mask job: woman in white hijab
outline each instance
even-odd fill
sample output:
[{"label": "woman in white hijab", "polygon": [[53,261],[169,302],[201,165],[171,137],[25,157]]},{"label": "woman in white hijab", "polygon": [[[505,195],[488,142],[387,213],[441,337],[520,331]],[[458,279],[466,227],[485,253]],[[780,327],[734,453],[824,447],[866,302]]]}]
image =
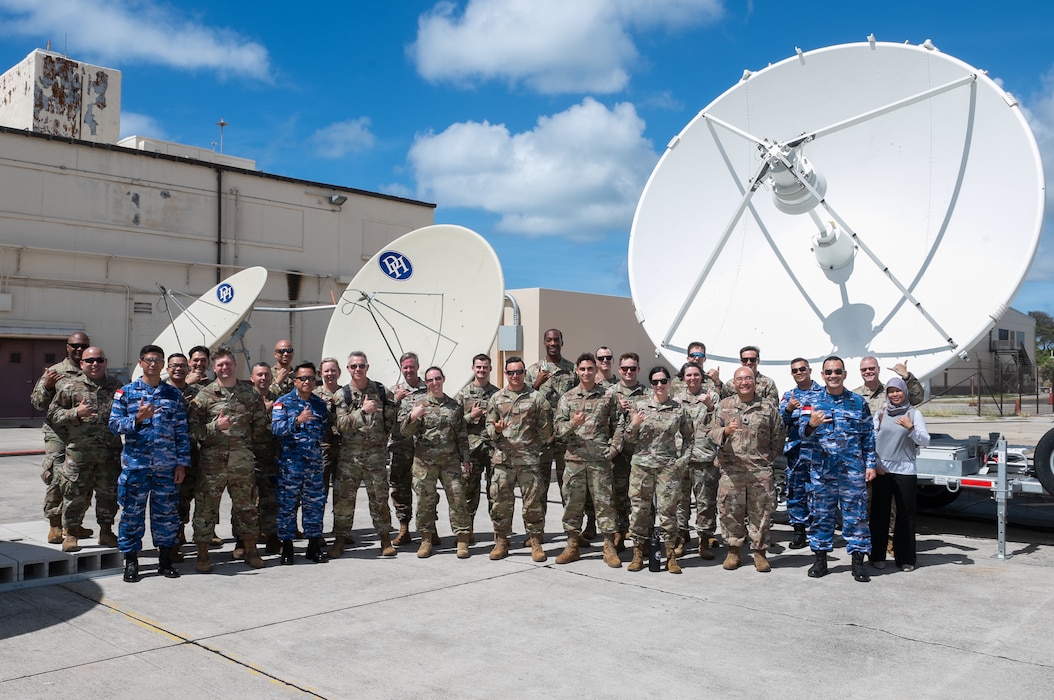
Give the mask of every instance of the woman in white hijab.
[{"label": "woman in white hijab", "polygon": [[913,571],[917,564],[915,531],[917,474],[916,465],[916,446],[929,446],[930,440],[923,415],[909,403],[907,386],[903,379],[895,377],[886,384],[887,401],[885,408],[875,416],[875,430],[876,468],[867,470],[866,479],[872,483],[872,499],[869,523],[872,538],[871,563],[877,569],[885,569],[891,505],[895,498],[896,512],[893,540],[894,561],[903,572]]}]

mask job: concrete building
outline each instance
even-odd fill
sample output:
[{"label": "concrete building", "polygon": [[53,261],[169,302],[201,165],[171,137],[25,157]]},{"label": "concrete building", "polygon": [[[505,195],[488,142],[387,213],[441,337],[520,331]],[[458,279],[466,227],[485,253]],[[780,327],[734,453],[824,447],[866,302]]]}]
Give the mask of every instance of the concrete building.
[{"label": "concrete building", "polygon": [[941,373],[930,379],[931,394],[969,394],[1032,393],[1036,392],[1035,331],[1036,323],[1033,317],[1009,307],[1006,312],[985,337],[969,349],[967,360],[958,360]]},{"label": "concrete building", "polygon": [[[283,177],[257,171],[253,161],[135,136],[119,143],[120,72],[87,65],[47,52],[36,51],[0,78],[0,390],[7,399],[0,406],[0,419],[33,417],[28,391],[46,366],[65,357],[65,338],[75,330],[83,330],[109,354],[111,370],[131,370],[140,347],[154,339],[180,310],[166,307],[158,285],[184,292],[187,303],[239,269],[259,265],[270,271],[259,305],[291,308],[333,303],[364,262],[398,236],[434,222],[434,205],[342,186]],[[330,312],[253,314],[243,343],[252,360],[273,361],[273,343],[282,337],[292,339],[298,358],[317,361]]]}]

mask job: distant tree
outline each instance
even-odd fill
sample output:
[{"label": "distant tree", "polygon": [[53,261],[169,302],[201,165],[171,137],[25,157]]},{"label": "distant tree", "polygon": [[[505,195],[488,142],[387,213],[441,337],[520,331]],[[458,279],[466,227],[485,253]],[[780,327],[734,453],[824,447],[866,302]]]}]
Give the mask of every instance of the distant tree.
[{"label": "distant tree", "polygon": [[1037,358],[1037,363],[1039,374],[1041,381],[1049,385],[1054,384],[1054,359],[1049,355],[1039,355]]},{"label": "distant tree", "polygon": [[1036,320],[1036,328],[1035,332],[1036,344],[1037,349],[1048,352],[1054,349],[1054,318],[1049,313],[1042,311],[1029,311],[1028,315]]}]

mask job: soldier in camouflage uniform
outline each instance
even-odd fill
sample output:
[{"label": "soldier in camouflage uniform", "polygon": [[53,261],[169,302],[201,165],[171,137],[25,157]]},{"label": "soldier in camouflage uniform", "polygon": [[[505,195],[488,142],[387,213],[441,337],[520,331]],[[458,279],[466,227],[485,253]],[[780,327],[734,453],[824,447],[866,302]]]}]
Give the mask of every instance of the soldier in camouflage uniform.
[{"label": "soldier in camouflage uniform", "polygon": [[490,459],[491,447],[486,438],[486,427],[485,414],[490,397],[498,390],[489,380],[492,365],[490,357],[485,354],[478,354],[473,359],[473,380],[454,397],[462,406],[467,427],[472,469],[465,484],[467,512],[470,520],[469,543],[475,544],[472,522],[478,509],[480,498],[481,480],[485,478],[489,503],[489,491],[492,474]]},{"label": "soldier in camouflage uniform", "polygon": [[201,389],[189,406],[189,423],[192,436],[200,445],[200,474],[196,490],[194,516],[194,539],[197,550],[197,572],[206,573],[212,570],[208,549],[218,522],[220,501],[225,488],[231,497],[234,534],[243,547],[242,555],[248,565],[254,568],[263,568],[264,564],[258,553],[256,543],[259,532],[258,498],[255,475],[256,461],[271,448],[264,404],[251,385],[237,380],[237,365],[232,350],[221,346],[211,355],[216,380]]},{"label": "soldier in camouflage uniform", "polygon": [[203,386],[209,383],[210,379],[208,373],[211,352],[208,347],[202,345],[198,345],[191,348],[187,354],[190,369],[186,377],[186,382],[191,385]]},{"label": "soldier in camouflage uniform", "polygon": [[271,430],[280,440],[278,488],[278,535],[282,542],[281,564],[294,564],[293,540],[296,535],[296,511],[298,500],[302,508],[304,533],[309,541],[305,557],[317,563],[328,562],[328,554],[325,550],[322,529],[326,492],[323,481],[322,440],[329,428],[330,416],[326,402],[312,393],[316,380],[316,370],[312,362],[298,364],[292,377],[297,388],[275,400],[272,410]]},{"label": "soldier in camouflage uniform", "polygon": [[[563,337],[559,329],[548,329],[543,336],[543,344],[545,348],[545,358],[527,368],[527,383],[547,401],[554,413],[561,396],[578,383],[574,363],[562,357]],[[547,492],[552,476],[552,467],[555,459],[557,484],[562,484],[564,471],[566,466],[565,459],[566,445],[559,441],[555,440],[546,446],[540,458],[544,486]],[[590,507],[588,528],[595,535],[594,511]],[[547,498],[543,502],[547,509]]]},{"label": "soldier in camouflage uniform", "polygon": [[[334,358],[324,358],[319,366],[322,383],[314,389],[314,393],[327,402],[331,415],[335,416],[335,395],[341,388],[338,381],[341,373],[341,369],[338,360]],[[332,484],[339,457],[341,437],[334,420],[331,431],[325,436],[323,443],[324,483],[328,491]]]},{"label": "soldier in camouflage uniform", "polygon": [[[690,362],[698,365],[701,370],[704,366],[706,357],[706,350],[705,345],[700,341],[693,341],[688,344],[685,361],[679,373],[671,380],[670,393],[671,396],[676,396],[684,390],[684,371]],[[720,393],[720,386],[717,386],[718,395]],[[714,383],[712,379],[709,383]],[[704,384],[708,383],[704,380]]]},{"label": "soldier in camouflage uniform", "polygon": [[171,565],[171,550],[176,545],[179,522],[176,492],[190,460],[190,440],[185,407],[179,391],[161,380],[160,375],[165,359],[163,348],[148,344],[140,350],[141,377],[115,392],[109,419],[110,431],[125,436],[121,459],[122,469],[118,484],[118,501],[123,514],[119,524],[119,550],[125,554],[124,580],[131,583],[139,581],[138,552],[142,547],[147,501],[150,505],[151,532],[154,545],[159,549],[159,573],[168,578],[179,578],[179,572]]},{"label": "soldier in camouflage uniform", "polygon": [[[398,420],[393,429],[389,445],[391,498],[400,527],[399,531],[392,543],[396,546],[402,546],[412,542],[409,525],[413,515],[412,500],[412,467],[414,456],[414,439],[402,435]],[[419,358],[414,352],[406,352],[400,358],[400,370],[403,377],[391,388],[400,416],[409,411],[415,401],[427,392],[426,382],[419,375]]]},{"label": "soldier in camouflage uniform", "polygon": [[[255,474],[258,496],[258,506],[260,529],[260,540],[265,542],[265,553],[276,554],[281,551],[281,542],[277,534],[277,514],[278,508],[277,491],[278,468],[276,459],[279,449],[278,440],[269,432],[269,449],[263,454],[257,455]],[[273,405],[277,397],[269,393],[271,378],[270,364],[261,361],[254,364],[251,371],[250,382],[263,402],[269,431]]]},{"label": "soldier in camouflage uniform", "polygon": [[430,556],[432,549],[432,535],[436,533],[437,481],[442,481],[448,504],[450,526],[457,539],[457,557],[463,559],[469,557],[469,532],[471,523],[467,513],[464,480],[471,472],[468,437],[462,405],[444,393],[445,377],[441,368],[433,366],[426,370],[425,379],[428,389],[428,395],[417,400],[409,411],[401,417],[402,435],[414,437],[416,442],[413,470],[413,488],[418,500],[417,528],[421,535],[421,543],[416,556],[423,558]]},{"label": "soldier in camouflage uniform", "polygon": [[[633,446],[623,440],[620,453],[613,458],[612,487],[612,496],[616,522],[615,545],[618,552],[625,550],[625,542],[629,527],[630,509],[629,486]],[[628,426],[629,411],[635,402],[642,399],[647,392],[646,387],[638,381],[639,367],[639,356],[631,351],[619,356],[618,370],[621,376],[620,383],[611,390],[619,401],[622,412],[622,426]]]},{"label": "soldier in camouflage uniform", "polygon": [[599,528],[604,537],[604,562],[614,569],[622,566],[614,545],[615,522],[611,491],[612,457],[619,452],[623,428],[618,424],[622,414],[617,398],[596,383],[597,371],[595,356],[589,352],[578,356],[576,364],[579,384],[560,398],[554,420],[554,432],[567,446],[567,462],[562,486],[564,503],[563,524],[567,537],[567,547],[555,560],[560,565],[579,559],[579,539],[587,497],[591,495],[596,509]]},{"label": "soldier in camouflage uniform", "polygon": [[522,500],[522,514],[534,562],[544,562],[547,557],[541,546],[545,517],[544,501],[546,490],[538,460],[546,446],[553,438],[551,409],[547,401],[525,383],[526,368],[522,358],[513,356],[505,359],[506,386],[492,395],[487,412],[487,435],[494,447],[492,454],[493,477],[490,489],[491,513],[495,536],[495,546],[489,556],[494,561],[508,556],[508,537],[511,532],[516,486],[520,488]]},{"label": "soldier in camouflage uniform", "polygon": [[718,389],[704,373],[701,365],[694,361],[685,364],[681,371],[683,381],[679,392],[675,395],[675,399],[684,406],[692,420],[695,431],[694,446],[689,458],[687,478],[682,480],[680,500],[677,513],[679,536],[676,551],[677,556],[681,556],[686,548],[689,535],[688,527],[691,509],[691,497],[694,490],[696,505],[696,527],[698,539],[698,551],[701,559],[714,559],[712,547],[716,545],[716,515],[718,486],[720,473],[714,462],[716,455],[716,447],[708,435],[713,413],[719,399]]},{"label": "soldier in camouflage uniform", "polygon": [[392,513],[388,501],[388,485],[386,471],[386,449],[388,437],[396,420],[397,407],[392,394],[381,383],[368,378],[369,363],[364,352],[356,351],[349,355],[347,367],[352,380],[334,395],[336,425],[341,435],[341,447],[333,484],[333,512],[335,541],[329,552],[331,559],[340,557],[351,538],[357,493],[361,482],[365,484],[372,521],[380,539],[382,556],[396,556],[396,551],[391,542]]},{"label": "soldier in camouflage uniform", "polygon": [[[759,370],[760,352],[756,346],[744,346],[740,351],[740,361],[742,366],[750,367],[755,374],[756,388],[756,393],[759,398],[772,401],[778,403],[780,399],[777,386],[771,378],[761,374]],[[721,394],[722,398],[736,395],[737,391],[733,380],[729,379],[722,387]]]},{"label": "soldier in camouflage uniform", "polygon": [[660,538],[665,544],[668,572],[675,574],[682,573],[675,552],[677,536],[677,509],[680,493],[680,481],[687,477],[688,460],[694,446],[695,432],[690,416],[684,407],[669,396],[670,373],[665,367],[657,366],[648,373],[653,392],[645,399],[638,401],[632,408],[624,439],[635,447],[631,463],[629,495],[632,509],[630,521],[634,540],[634,554],[628,570],[639,571],[644,567],[645,543],[649,539],[654,517],[651,510],[654,495],[659,515]]},{"label": "soldier in camouflage uniform", "polygon": [[[41,477],[46,486],[44,505],[44,514],[48,518],[50,526],[48,542],[54,544],[62,543],[64,536],[62,529],[62,506],[63,498],[55,476],[57,463],[61,464],[64,457],[65,438],[57,433],[49,421],[45,420],[43,427],[45,448]],[[80,362],[83,350],[90,346],[90,340],[85,333],[78,331],[69,336],[66,347],[68,356],[62,361],[48,368],[34,386],[30,397],[33,408],[47,415],[50,404],[54,397],[57,383],[61,378],[77,377],[81,375]],[[80,527],[73,535],[82,538],[91,537],[93,532]]]},{"label": "soldier in camouflage uniform", "polygon": [[873,468],[875,463],[875,443],[874,428],[869,407],[863,397],[844,389],[845,369],[842,359],[831,355],[823,363],[825,388],[816,394],[810,416],[800,416],[798,425],[803,447],[814,450],[816,456],[810,476],[811,484],[809,507],[811,520],[808,532],[809,543],[816,559],[808,573],[809,577],[819,578],[827,574],[826,555],[833,547],[833,535],[839,510],[842,517],[842,533],[852,560],[852,573],[855,580],[867,583],[870,579],[864,564],[864,556],[870,553],[871,543],[866,504],[866,469]]},{"label": "soldier in camouflage uniform", "polygon": [[274,350],[275,364],[271,370],[271,383],[268,391],[275,396],[283,396],[294,389],[293,372],[294,348],[289,340],[284,339],[277,342]]},{"label": "soldier in camouflage uniform", "polygon": [[807,531],[809,520],[808,500],[809,476],[815,456],[811,448],[802,449],[801,438],[798,428],[798,422],[803,412],[811,412],[814,395],[823,388],[811,378],[811,367],[805,358],[797,357],[790,362],[790,372],[797,386],[784,394],[779,407],[787,435],[784,452],[787,463],[787,474],[786,497],[788,519],[794,531],[794,536],[788,546],[792,549],[801,549],[807,545]]},{"label": "soldier in camouflage uniform", "polygon": [[63,526],[66,533],[62,546],[64,552],[78,551],[77,537],[71,533],[81,528],[82,521],[94,491],[96,496],[96,519],[100,526],[99,545],[116,548],[118,540],[112,530],[117,510],[117,484],[120,467],[121,440],[109,430],[107,423],[114,394],[118,386],[116,380],[107,376],[107,360],[101,348],[89,347],[83,351],[81,362],[82,376],[60,379],[49,409],[48,422],[61,429],[66,436],[65,459],[58,464],[58,481],[63,497]]},{"label": "soldier in camouflage uniform", "polygon": [[755,568],[759,573],[772,571],[766,555],[773,514],[776,510],[777,500],[773,477],[773,464],[777,455],[781,454],[785,438],[785,430],[776,405],[755,393],[756,380],[752,368],[745,366],[736,370],[732,379],[737,389],[737,395],[721,399],[708,436],[718,447],[717,464],[721,472],[718,501],[721,524],[729,550],[723,565],[725,570],[734,570],[740,566],[740,550],[748,533],[753,547]]},{"label": "soldier in camouflage uniform", "polygon": [[[197,442],[191,437],[191,465],[178,489],[178,506],[181,524],[178,539],[180,545],[187,543],[184,528],[190,521],[191,506],[194,499],[194,488],[198,475],[199,455]],[[188,375],[190,371],[190,365],[186,356],[181,353],[174,353],[168,356],[168,383],[180,391],[188,408],[190,403],[200,390],[207,382],[192,384],[188,382]],[[173,551],[172,555],[174,561],[182,561],[183,557],[178,545]]]}]

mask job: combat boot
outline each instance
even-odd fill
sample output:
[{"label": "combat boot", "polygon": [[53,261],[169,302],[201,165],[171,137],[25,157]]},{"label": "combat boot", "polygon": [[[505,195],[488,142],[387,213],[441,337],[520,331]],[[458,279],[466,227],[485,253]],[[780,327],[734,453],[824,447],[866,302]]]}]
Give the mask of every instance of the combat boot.
[{"label": "combat boot", "polygon": [[469,549],[469,532],[462,532],[457,534],[457,557],[460,559],[468,559],[471,555]]},{"label": "combat boot", "polygon": [[698,544],[698,552],[700,559],[712,560],[716,557],[709,545],[709,538],[700,534]]},{"label": "combat boot", "polygon": [[674,574],[682,574],[682,569],[677,561],[676,548],[675,544],[667,542],[665,547],[667,560],[666,567],[669,573]]},{"label": "combat boot", "polygon": [[421,532],[421,540],[417,554],[417,558],[428,558],[432,553],[433,544],[430,533],[426,532]]},{"label": "combat boot", "polygon": [[508,536],[495,534],[495,545],[490,554],[489,555],[489,559],[494,560],[499,560],[508,556],[509,550]]},{"label": "combat boot", "polygon": [[675,556],[680,557],[684,556],[687,545],[690,538],[690,534],[688,530],[680,530],[678,533],[678,539],[674,551]]},{"label": "combat boot", "polygon": [[181,547],[178,543],[171,548],[169,555],[172,562],[180,563],[184,561],[185,558],[182,552]]},{"label": "combat boot", "polygon": [[259,554],[256,540],[249,537],[243,538],[244,550],[244,562],[252,568],[258,569],[265,567],[265,563]]},{"label": "combat boot", "polygon": [[870,578],[864,562],[864,553],[860,552],[853,552],[851,556],[852,558],[851,569],[854,580],[858,582],[869,582]]},{"label": "combat boot", "polygon": [[807,529],[805,523],[793,523],[794,535],[788,546],[791,549],[803,549],[807,544]]},{"label": "combat boot", "polygon": [[827,555],[826,551],[814,551],[815,561],[808,571],[808,576],[812,578],[819,578],[825,576],[828,572],[826,556]]},{"label": "combat boot", "polygon": [[197,553],[196,560],[196,565],[195,570],[199,573],[208,573],[212,571],[212,565],[209,558],[209,543],[205,542],[196,542],[196,549]]},{"label": "combat boot", "polygon": [[62,544],[64,537],[62,531],[62,515],[54,515],[49,517],[49,530],[47,538],[48,543],[53,544]]},{"label": "combat boot", "polygon": [[78,538],[67,532],[62,542],[61,549],[64,552],[76,552],[82,550],[78,543]]},{"label": "combat boot", "polygon": [[381,556],[388,557],[396,556],[397,552],[392,543],[390,532],[382,532],[380,536]]},{"label": "combat boot", "polygon": [[565,549],[557,556],[555,560],[557,564],[565,564],[576,561],[580,558],[579,543],[579,533],[575,532],[569,532]]},{"label": "combat boot", "polygon": [[468,532],[469,536],[469,540],[468,541],[470,545],[475,545],[476,541],[474,533],[474,528],[470,528]]},{"label": "combat boot", "polygon": [[98,543],[100,546],[113,548],[118,546],[118,540],[112,528],[112,524],[100,524],[100,529],[98,537]]},{"label": "combat boot", "polygon": [[292,540],[281,540],[281,554],[280,563],[283,565],[294,565],[294,545]]},{"label": "combat boot", "polygon": [[245,549],[244,541],[242,537],[237,537],[236,539],[235,546],[232,552],[232,560],[240,560],[244,559],[246,554]]},{"label": "combat boot", "polygon": [[619,531],[614,534],[614,544],[617,552],[622,553],[626,548],[626,543],[625,543],[627,536],[626,532],[622,531]]},{"label": "combat boot", "polygon": [[330,560],[325,549],[325,540],[321,537],[309,538],[307,548],[305,554],[305,558],[315,563],[326,563]]},{"label": "combat boot", "polygon": [[67,529],[69,534],[81,539],[91,538],[94,534],[93,530],[85,528],[82,524],[78,524],[72,526]]},{"label": "combat boot", "polygon": [[753,556],[755,568],[758,572],[765,573],[771,571],[771,566],[767,559],[765,550],[755,550]]},{"label": "combat boot", "polygon": [[272,533],[266,536],[265,552],[269,554],[279,554],[282,550],[282,543],[277,534],[276,533]]},{"label": "combat boot", "polygon": [[172,566],[171,554],[172,548],[166,547],[158,547],[159,554],[158,573],[167,578],[179,578],[181,573]]},{"label": "combat boot", "polygon": [[586,513],[586,524],[581,533],[581,537],[588,542],[591,542],[596,537],[597,533],[595,515],[591,513]]},{"label": "combat boot", "polygon": [[136,583],[140,581],[137,552],[127,552],[124,558],[124,569],[123,578],[124,582]]},{"label": "combat boot", "polygon": [[412,542],[412,537],[409,530],[409,523],[401,521],[399,531],[392,543],[395,546],[402,546]]},{"label": "combat boot", "polygon": [[722,566],[725,570],[734,570],[739,568],[741,564],[740,549],[739,547],[733,547],[729,544],[729,550],[723,563]]},{"label": "combat boot", "polygon": [[622,564],[615,547],[614,542],[614,535],[610,533],[604,535],[603,556],[604,561],[610,568],[621,568]]},{"label": "combat boot", "polygon": [[345,549],[346,539],[344,536],[336,536],[333,544],[328,553],[331,559],[337,559],[341,557]]},{"label": "combat boot", "polygon": [[526,543],[531,549],[532,560],[539,563],[547,561],[547,556],[542,547],[542,536],[539,534],[534,534],[529,536],[527,543]]},{"label": "combat boot", "polygon": [[641,571],[644,567],[644,560],[645,556],[644,551],[644,547],[642,543],[638,543],[635,538],[634,542],[632,560],[627,567],[628,571],[634,572]]}]

